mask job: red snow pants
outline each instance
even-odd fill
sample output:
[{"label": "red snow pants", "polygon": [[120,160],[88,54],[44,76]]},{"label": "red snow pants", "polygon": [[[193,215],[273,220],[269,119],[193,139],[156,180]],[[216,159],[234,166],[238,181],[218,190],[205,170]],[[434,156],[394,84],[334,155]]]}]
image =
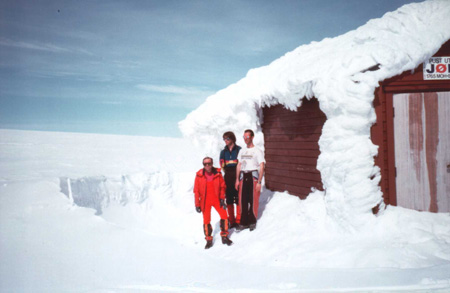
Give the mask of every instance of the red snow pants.
[{"label": "red snow pants", "polygon": [[222,220],[227,219],[227,212],[220,205],[219,197],[214,193],[214,184],[212,180],[211,182],[207,182],[207,189],[206,193],[205,206],[203,212],[203,222],[205,225],[210,224],[211,218],[211,208],[214,207],[219,214],[219,215]]},{"label": "red snow pants", "polygon": [[214,189],[214,184],[212,180],[211,182],[207,182],[205,204],[203,212],[203,223],[205,235],[207,240],[212,240],[211,232],[212,234],[212,228],[210,224],[211,220],[211,210],[213,206],[219,214],[221,221],[221,236],[228,236],[228,227],[227,212],[220,205],[219,197],[215,194]]}]

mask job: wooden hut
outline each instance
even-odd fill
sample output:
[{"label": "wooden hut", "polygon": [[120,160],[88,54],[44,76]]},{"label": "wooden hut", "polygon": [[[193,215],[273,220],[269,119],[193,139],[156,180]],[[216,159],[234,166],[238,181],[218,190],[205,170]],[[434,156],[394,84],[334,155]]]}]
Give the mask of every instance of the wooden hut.
[{"label": "wooden hut", "polygon": [[[427,79],[426,75],[432,69],[421,65],[411,72],[401,72],[396,76],[381,82],[375,93],[374,106],[377,119],[371,130],[371,139],[379,148],[375,163],[380,167],[381,173],[380,185],[385,203],[423,211],[440,212],[450,212],[450,61],[450,41],[447,41],[433,57],[442,57],[440,71],[443,76],[439,79]],[[264,122],[262,126],[265,141],[266,173],[266,187],[275,191],[286,191],[303,199],[311,192],[311,188],[322,190],[321,176],[316,167],[320,152],[318,143],[326,116],[320,109],[318,100],[314,98],[309,101],[305,99],[301,107],[294,111],[289,111],[280,105],[263,108]],[[437,62],[433,70],[437,70]]]},{"label": "wooden hut", "polygon": [[406,5],[341,36],[301,46],[265,66],[250,70],[246,77],[211,96],[197,109],[180,122],[180,128],[185,136],[204,146],[210,154],[219,152],[223,143],[218,135],[230,130],[239,133],[251,127],[255,132],[255,144],[265,150],[266,166],[265,184],[268,189],[292,194],[304,198],[314,189],[323,190],[328,216],[347,225],[359,221],[386,204],[397,205],[418,210],[437,212],[450,212],[450,150],[449,141],[450,43],[450,3],[446,1],[427,1]]}]

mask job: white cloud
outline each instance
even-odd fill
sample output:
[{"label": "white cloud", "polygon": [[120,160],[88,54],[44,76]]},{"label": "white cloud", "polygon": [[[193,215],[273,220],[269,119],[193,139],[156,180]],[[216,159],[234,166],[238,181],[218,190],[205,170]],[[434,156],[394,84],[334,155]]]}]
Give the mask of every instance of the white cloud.
[{"label": "white cloud", "polygon": [[196,95],[207,96],[212,94],[213,92],[212,91],[194,87],[183,87],[171,85],[156,85],[144,84],[140,84],[136,86],[136,87],[143,90],[151,92],[162,93],[170,94],[183,95]]},{"label": "white cloud", "polygon": [[170,85],[163,85],[141,84],[137,84],[136,88],[158,95],[164,105],[169,106],[185,107],[191,109],[199,106],[209,96],[215,93],[215,91],[209,90],[204,89],[206,88],[194,87],[186,87]]},{"label": "white cloud", "polygon": [[35,50],[50,52],[57,53],[79,53],[87,55],[93,55],[92,53],[86,50],[77,48],[75,49],[71,49],[58,46],[48,43],[42,44],[44,43],[33,43],[21,41],[15,41],[8,39],[4,38],[0,38],[0,45],[4,46]]}]

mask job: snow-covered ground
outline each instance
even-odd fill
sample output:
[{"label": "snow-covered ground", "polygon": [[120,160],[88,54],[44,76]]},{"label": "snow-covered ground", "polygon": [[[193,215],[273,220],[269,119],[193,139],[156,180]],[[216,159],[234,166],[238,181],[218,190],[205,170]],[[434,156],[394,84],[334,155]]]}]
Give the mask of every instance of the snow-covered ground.
[{"label": "snow-covered ground", "polygon": [[260,217],[256,231],[233,232],[230,237],[235,243],[229,248],[218,241],[218,216],[213,213],[213,224],[216,241],[212,249],[205,251],[201,215],[195,212],[192,190],[195,173],[201,166],[202,153],[185,139],[0,130],[0,292],[156,292],[169,291],[192,292],[410,292],[450,292],[450,215],[419,212],[390,206],[379,216],[359,225],[359,230],[337,226],[327,214],[326,203],[321,192],[315,192],[303,201],[287,194],[264,191],[261,198]]}]

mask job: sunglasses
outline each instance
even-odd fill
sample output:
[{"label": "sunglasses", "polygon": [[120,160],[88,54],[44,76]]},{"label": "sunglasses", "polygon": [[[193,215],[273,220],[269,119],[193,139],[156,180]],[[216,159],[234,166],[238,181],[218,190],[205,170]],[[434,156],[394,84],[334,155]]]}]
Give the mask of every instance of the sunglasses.
[{"label": "sunglasses", "polygon": [[243,138],[246,139],[247,137],[247,139],[251,137],[250,135],[245,136],[244,134]]},{"label": "sunglasses", "polygon": [[206,162],[208,163],[203,163],[204,166],[211,166],[212,164],[212,162]]},{"label": "sunglasses", "polygon": [[226,140],[227,141],[231,140],[231,139],[227,137],[222,139],[225,141]]}]

